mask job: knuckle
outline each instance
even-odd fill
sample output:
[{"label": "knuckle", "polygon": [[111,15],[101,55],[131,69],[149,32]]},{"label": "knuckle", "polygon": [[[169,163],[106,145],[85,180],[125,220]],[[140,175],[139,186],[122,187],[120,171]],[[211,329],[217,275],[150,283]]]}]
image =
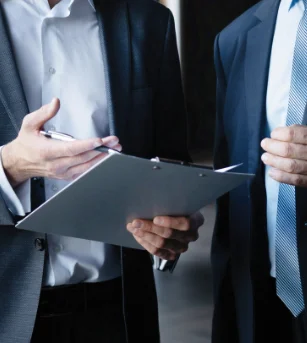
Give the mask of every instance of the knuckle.
[{"label": "knuckle", "polygon": [[63,175],[63,179],[67,181],[72,181],[77,177],[74,177],[78,174],[76,174],[72,171],[68,171]]},{"label": "knuckle", "polygon": [[162,249],[165,247],[166,247],[167,244],[165,239],[158,239],[156,244],[157,246],[157,248]]},{"label": "knuckle", "polygon": [[202,226],[205,222],[205,218],[204,215],[203,215],[199,212],[198,211],[196,218],[196,226],[198,227]]},{"label": "knuckle", "polygon": [[297,167],[297,162],[294,160],[290,160],[292,161],[289,161],[288,171],[291,173],[295,173],[296,172],[298,168]]},{"label": "knuckle", "polygon": [[297,152],[298,158],[303,160],[307,160],[307,150],[306,145],[300,144],[302,145],[297,145],[297,150],[298,150]]},{"label": "knuckle", "polygon": [[183,222],[182,223],[182,218],[176,217],[174,217],[170,223],[170,227],[171,225],[174,229],[175,228],[182,226]]},{"label": "knuckle", "polygon": [[291,127],[287,127],[287,132],[286,130],[288,140],[291,141],[293,141],[295,138],[295,126],[289,126]]},{"label": "knuckle", "polygon": [[141,221],[142,223],[142,228],[146,231],[150,232],[154,232],[154,226],[150,221],[150,223],[146,221]]},{"label": "knuckle", "polygon": [[290,157],[292,154],[292,148],[291,144],[287,143],[284,145],[284,156],[286,157]]},{"label": "knuckle", "polygon": [[190,220],[187,218],[182,218],[181,220],[182,230],[185,231],[189,231],[191,224]]},{"label": "knuckle", "polygon": [[188,251],[188,245],[183,246],[180,250],[181,250],[181,253],[184,253]]},{"label": "knuckle", "polygon": [[294,178],[294,184],[298,186],[302,186],[304,184],[304,180],[301,175],[296,175]]},{"label": "knuckle", "polygon": [[52,168],[52,163],[48,162],[45,164],[45,170],[47,175],[46,176],[50,178],[52,178],[54,176]]},{"label": "knuckle", "polygon": [[161,255],[161,258],[165,259],[163,260],[168,260],[169,261],[173,259],[172,254],[167,252],[163,252]]},{"label": "knuckle", "polygon": [[46,149],[40,149],[38,152],[38,156],[40,160],[47,160],[48,156],[48,150]]},{"label": "knuckle", "polygon": [[69,157],[73,157],[75,155],[74,150],[72,144],[67,144],[65,151],[65,155]]},{"label": "knuckle", "polygon": [[168,228],[164,230],[164,237],[168,239],[172,238],[173,236],[173,230],[169,228]]},{"label": "knuckle", "polygon": [[160,249],[156,247],[152,247],[154,248],[151,248],[151,253],[154,255],[158,255],[160,253]]},{"label": "knuckle", "polygon": [[56,176],[60,176],[60,175],[62,171],[62,166],[58,163],[52,162],[54,163],[50,163],[49,167],[49,171],[52,175]]},{"label": "knuckle", "polygon": [[195,233],[191,238],[191,242],[196,242],[199,238],[199,233]]}]

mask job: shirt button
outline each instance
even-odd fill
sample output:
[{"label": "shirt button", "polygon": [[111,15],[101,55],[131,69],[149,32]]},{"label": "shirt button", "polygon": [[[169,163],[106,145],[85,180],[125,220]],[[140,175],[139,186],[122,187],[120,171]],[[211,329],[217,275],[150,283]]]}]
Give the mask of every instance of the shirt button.
[{"label": "shirt button", "polygon": [[56,130],[55,126],[51,126],[50,129],[50,131],[56,131]]},{"label": "shirt button", "polygon": [[54,184],[53,183],[52,187],[51,187],[53,192],[57,192],[58,191],[58,187]]},{"label": "shirt button", "polygon": [[40,238],[36,238],[34,242],[35,247],[37,251],[44,251],[45,249],[45,240]]},{"label": "shirt button", "polygon": [[60,244],[55,246],[54,245],[53,251],[54,249],[54,252],[58,253],[62,251],[63,250],[63,246]]},{"label": "shirt button", "polygon": [[52,75],[54,75],[56,72],[55,68],[51,67],[49,69],[49,73]]}]

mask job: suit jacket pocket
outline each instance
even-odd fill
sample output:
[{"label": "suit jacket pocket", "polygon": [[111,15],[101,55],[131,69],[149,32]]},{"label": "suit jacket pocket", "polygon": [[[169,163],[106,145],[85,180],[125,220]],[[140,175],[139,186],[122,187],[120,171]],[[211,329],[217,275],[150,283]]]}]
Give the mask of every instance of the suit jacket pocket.
[{"label": "suit jacket pocket", "polygon": [[152,118],[153,112],[152,108],[153,104],[152,88],[144,88],[140,89],[132,90],[132,107],[131,116],[128,120],[128,123],[131,141],[131,151],[134,155],[139,156],[150,157],[152,152],[154,132],[153,117]]}]

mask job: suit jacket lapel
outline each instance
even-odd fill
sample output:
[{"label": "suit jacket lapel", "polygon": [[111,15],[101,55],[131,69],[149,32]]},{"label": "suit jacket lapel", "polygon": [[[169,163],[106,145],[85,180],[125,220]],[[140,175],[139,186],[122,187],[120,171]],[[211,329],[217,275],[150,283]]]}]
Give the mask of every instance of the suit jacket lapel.
[{"label": "suit jacket lapel", "polygon": [[0,6],[0,81],[0,100],[11,121],[17,134],[19,131],[24,117],[28,112],[28,107],[15,60],[9,36],[9,34],[2,7]]},{"label": "suit jacket lapel", "polygon": [[119,136],[122,145],[125,146],[125,134],[126,124],[131,108],[131,51],[130,32],[128,20],[128,6],[126,0],[96,0],[97,15],[100,28],[101,38],[101,44],[106,74],[106,83],[108,98],[108,105],[110,129],[111,134]]},{"label": "suit jacket lapel", "polygon": [[249,140],[249,147],[248,170],[251,173],[256,173],[260,165],[260,156],[261,152],[260,141],[266,131],[264,131],[266,114],[266,99],[268,76],[272,44],[275,28],[275,26],[280,0],[268,0],[263,2],[254,15],[260,20],[259,24],[255,26],[248,32],[247,41],[245,65],[245,71],[246,93]]}]

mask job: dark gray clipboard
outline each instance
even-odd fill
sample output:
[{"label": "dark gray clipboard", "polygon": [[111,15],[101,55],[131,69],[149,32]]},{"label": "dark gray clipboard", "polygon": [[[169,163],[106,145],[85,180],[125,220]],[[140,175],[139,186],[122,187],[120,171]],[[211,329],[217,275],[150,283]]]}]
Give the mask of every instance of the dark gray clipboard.
[{"label": "dark gray clipboard", "polygon": [[250,179],[254,175],[231,173],[219,173],[212,170],[161,162],[157,162],[121,154],[114,153],[88,171],[38,208],[17,224],[16,228],[38,232],[87,239],[132,248],[143,249],[126,229],[126,224],[136,218],[151,219],[158,215],[191,215],[224,194]]}]

